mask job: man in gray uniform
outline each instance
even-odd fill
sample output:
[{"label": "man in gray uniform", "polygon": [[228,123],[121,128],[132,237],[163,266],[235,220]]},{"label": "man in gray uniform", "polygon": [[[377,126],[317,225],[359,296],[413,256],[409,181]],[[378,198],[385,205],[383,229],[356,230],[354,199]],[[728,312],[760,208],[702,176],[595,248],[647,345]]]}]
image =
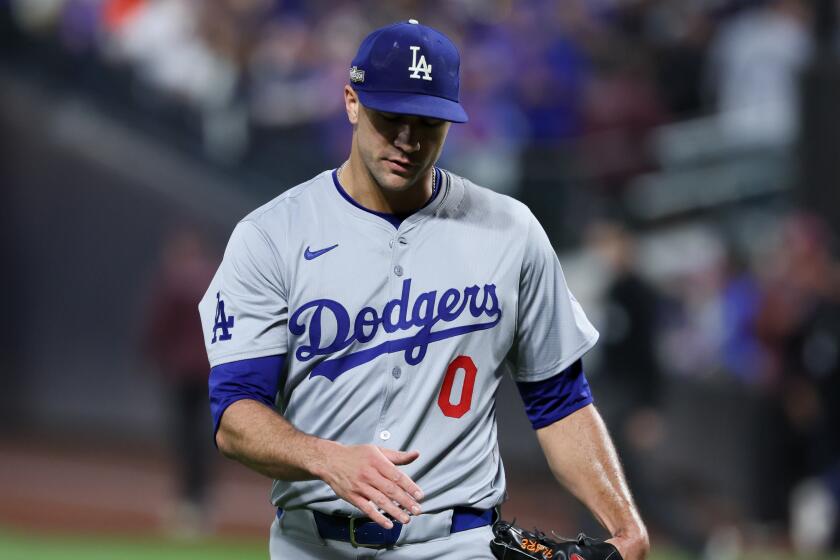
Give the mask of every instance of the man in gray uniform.
[{"label": "man in gray uniform", "polygon": [[274,479],[272,502],[279,508],[270,533],[271,558],[490,559],[491,523],[504,496],[505,480],[496,438],[495,396],[502,374],[509,373],[517,383],[553,473],[602,521],[625,560],[644,559],[648,546],[646,531],[635,509],[604,425],[593,405],[580,360],[599,337],[567,287],[560,265],[543,229],[524,205],[435,167],[451,123],[468,120],[459,100],[459,54],[442,33],[411,20],[376,30],[363,41],[350,69],[350,84],[344,87],[345,111],[354,130],[350,157],[344,164],[291,189],[244,218],[233,231],[224,259],[199,307],[211,366],[210,389],[217,444],[222,453]]}]

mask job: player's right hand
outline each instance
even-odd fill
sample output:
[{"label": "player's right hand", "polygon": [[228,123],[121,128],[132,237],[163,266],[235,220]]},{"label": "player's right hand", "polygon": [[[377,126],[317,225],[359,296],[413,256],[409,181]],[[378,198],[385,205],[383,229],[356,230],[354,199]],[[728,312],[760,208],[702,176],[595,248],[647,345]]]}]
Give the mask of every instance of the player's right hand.
[{"label": "player's right hand", "polygon": [[419,502],[423,497],[423,493],[417,484],[397,467],[411,463],[419,457],[419,451],[402,452],[367,444],[350,446],[338,445],[328,458],[321,479],[329,485],[338,496],[357,507],[370,519],[386,529],[392,528],[393,524],[383,513],[402,523],[409,523],[410,515],[417,515],[421,513]]}]

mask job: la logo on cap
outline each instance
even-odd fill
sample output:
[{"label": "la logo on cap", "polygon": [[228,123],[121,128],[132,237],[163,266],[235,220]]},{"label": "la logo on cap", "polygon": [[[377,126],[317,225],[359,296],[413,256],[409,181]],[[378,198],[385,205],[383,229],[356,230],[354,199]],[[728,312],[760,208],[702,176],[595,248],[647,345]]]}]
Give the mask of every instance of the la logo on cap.
[{"label": "la logo on cap", "polygon": [[[433,66],[426,62],[425,56],[421,54],[418,62],[417,56],[421,46],[410,46],[412,53],[412,66],[407,68],[412,72],[409,77],[415,79],[422,79],[428,81],[432,81],[431,72]],[[420,75],[422,72],[423,76]]]}]

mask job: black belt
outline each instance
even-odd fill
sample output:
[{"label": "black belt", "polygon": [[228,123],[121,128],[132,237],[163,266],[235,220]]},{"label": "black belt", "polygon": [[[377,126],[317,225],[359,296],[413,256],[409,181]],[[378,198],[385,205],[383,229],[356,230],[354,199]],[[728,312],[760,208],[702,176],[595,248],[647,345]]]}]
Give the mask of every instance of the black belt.
[{"label": "black belt", "polygon": [[[320,536],[324,539],[336,540],[350,543],[354,546],[359,547],[378,549],[395,545],[404,524],[394,521],[392,529],[386,529],[366,517],[357,518],[345,516],[325,514],[317,511],[313,511],[314,519]],[[455,507],[453,513],[450,534],[489,525],[493,522],[494,510],[463,507]],[[278,518],[282,516],[283,510],[278,507],[277,514]]]}]

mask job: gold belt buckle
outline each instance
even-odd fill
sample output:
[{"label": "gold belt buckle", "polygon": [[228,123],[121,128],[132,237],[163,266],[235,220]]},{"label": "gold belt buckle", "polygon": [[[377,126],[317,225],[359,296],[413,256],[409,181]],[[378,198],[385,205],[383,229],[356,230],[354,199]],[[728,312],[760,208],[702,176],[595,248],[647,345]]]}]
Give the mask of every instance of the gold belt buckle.
[{"label": "gold belt buckle", "polygon": [[386,548],[387,544],[370,544],[357,542],[355,535],[356,522],[371,522],[373,521],[366,517],[358,518],[350,517],[349,522],[350,538],[350,542],[353,547],[359,547],[377,550]]}]

